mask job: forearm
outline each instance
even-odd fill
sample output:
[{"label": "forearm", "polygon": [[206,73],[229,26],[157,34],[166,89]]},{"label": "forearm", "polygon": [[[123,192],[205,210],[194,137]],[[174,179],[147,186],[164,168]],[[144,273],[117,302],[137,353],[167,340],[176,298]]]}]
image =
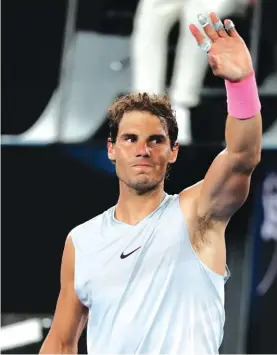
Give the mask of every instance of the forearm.
[{"label": "forearm", "polygon": [[226,82],[226,86],[228,106],[228,115],[226,125],[225,137],[226,141],[228,154],[236,160],[238,160],[238,163],[250,168],[254,167],[260,160],[262,136],[262,120],[260,111],[261,107],[260,103],[254,73],[241,82],[235,83]]},{"label": "forearm", "polygon": [[56,337],[52,334],[48,334],[40,350],[39,354],[77,354],[78,352],[78,348],[77,344],[70,343],[67,344],[62,341]]},{"label": "forearm", "polygon": [[243,120],[238,119],[229,115],[228,114],[226,125],[225,136],[228,153],[253,158],[255,161],[260,159],[262,136],[262,123],[261,114],[259,113],[253,117],[249,119]]}]

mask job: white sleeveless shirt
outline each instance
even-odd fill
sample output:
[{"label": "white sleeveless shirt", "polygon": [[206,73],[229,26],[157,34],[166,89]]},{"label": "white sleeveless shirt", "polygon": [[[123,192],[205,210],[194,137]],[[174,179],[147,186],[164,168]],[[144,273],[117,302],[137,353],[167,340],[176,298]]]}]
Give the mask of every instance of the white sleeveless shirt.
[{"label": "white sleeveless shirt", "polygon": [[100,215],[74,228],[70,233],[75,249],[75,290],[80,300],[89,310],[87,330],[87,348],[89,354],[111,353],[116,354],[142,354],[151,353],[164,354],[168,353],[183,354],[217,354],[222,341],[225,318],[224,305],[224,284],[229,275],[224,277],[208,269],[198,258],[191,244],[179,203],[179,195],[166,195],[157,209],[135,226],[128,225],[114,218],[115,206]]}]

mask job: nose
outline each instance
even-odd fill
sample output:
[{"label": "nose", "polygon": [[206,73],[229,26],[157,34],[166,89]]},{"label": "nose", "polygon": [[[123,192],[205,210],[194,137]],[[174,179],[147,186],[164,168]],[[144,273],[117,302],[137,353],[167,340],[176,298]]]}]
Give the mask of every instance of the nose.
[{"label": "nose", "polygon": [[148,143],[142,142],[137,144],[137,150],[136,157],[142,157],[147,158],[145,157],[150,157],[150,153],[149,148],[147,144]]}]

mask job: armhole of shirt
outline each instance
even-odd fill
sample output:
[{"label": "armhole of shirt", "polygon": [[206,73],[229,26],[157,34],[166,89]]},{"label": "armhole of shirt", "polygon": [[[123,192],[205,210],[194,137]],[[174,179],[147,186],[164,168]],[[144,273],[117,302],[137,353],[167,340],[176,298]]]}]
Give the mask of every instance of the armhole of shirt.
[{"label": "armhole of shirt", "polygon": [[210,278],[214,284],[218,285],[219,280],[222,282],[223,279],[224,285],[230,277],[231,273],[229,269],[227,263],[225,266],[225,271],[224,275],[221,275],[210,269],[207,265],[203,263],[197,254],[192,245],[189,235],[186,223],[186,221],[180,206],[180,195],[173,195],[176,196],[176,204],[178,212],[179,213],[184,225],[185,233],[186,237],[185,238],[185,243],[188,245],[198,262],[202,265],[209,275]]},{"label": "armhole of shirt", "polygon": [[75,228],[71,230],[69,234],[71,238],[73,244],[74,250],[74,290],[79,300],[84,306],[89,307],[88,302],[86,302],[87,298],[86,295],[83,295],[83,297],[80,297],[80,293],[78,276],[80,271],[79,270],[79,257],[80,259],[79,250],[80,249],[78,246],[78,238],[76,232],[76,228],[78,227],[75,227]]}]

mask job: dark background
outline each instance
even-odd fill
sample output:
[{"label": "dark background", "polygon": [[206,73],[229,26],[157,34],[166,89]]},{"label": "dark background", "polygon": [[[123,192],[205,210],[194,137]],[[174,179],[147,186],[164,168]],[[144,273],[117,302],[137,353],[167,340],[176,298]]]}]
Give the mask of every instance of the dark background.
[{"label": "dark background", "polygon": [[[105,121],[95,136],[82,144],[37,146],[2,145],[2,301],[2,325],[9,324],[10,314],[21,319],[53,314],[59,290],[59,270],[65,238],[73,227],[95,216],[116,203],[118,191],[117,179],[107,158],[105,141],[107,134],[107,124]],[[2,6],[2,134],[19,134],[29,128],[40,116],[58,84],[67,1],[63,0],[4,0]],[[226,110],[225,96],[213,98],[203,96],[201,104],[192,111],[192,123],[195,142],[192,146],[181,148],[180,155],[166,184],[166,192],[177,193],[184,188],[202,179],[214,157],[223,149],[224,129]],[[235,260],[238,270],[228,282],[226,293],[227,330],[225,351],[230,353],[230,344],[237,341],[236,336],[229,336],[235,331],[232,316],[239,314],[238,307],[233,308],[234,300],[241,287],[237,275],[243,272],[249,235],[251,240],[260,239],[259,230],[262,218],[257,218],[256,207],[261,205],[260,196],[260,187],[266,174],[271,171],[277,171],[277,152],[273,150],[263,150],[262,161],[254,173],[248,200],[230,222],[226,235],[229,259]],[[252,292],[247,305],[247,319],[244,324],[247,353],[276,353],[277,303],[276,282],[264,299],[257,295],[249,277]],[[80,0],[77,19],[77,30],[95,31],[101,33],[129,36],[132,30],[132,20],[137,1],[129,0],[106,0],[98,1]],[[273,45],[276,40],[276,1],[263,0],[263,12],[257,77],[259,86],[274,69],[274,52]],[[259,265],[260,269],[254,268],[251,262],[248,267],[258,273],[257,279],[262,276],[271,259],[274,242],[267,244],[259,243],[259,253],[255,254],[254,265]],[[262,95],[264,130],[276,119],[277,97]],[[246,19],[237,18],[234,20],[248,43],[251,20],[251,8]],[[178,29],[176,24],[170,35],[168,79],[170,78]],[[21,348],[12,348],[4,353],[38,353],[41,342]],[[208,72],[204,85],[212,87],[223,87],[223,83]],[[86,352],[85,333],[80,342],[80,352]],[[44,329],[45,336],[49,329]]]}]

